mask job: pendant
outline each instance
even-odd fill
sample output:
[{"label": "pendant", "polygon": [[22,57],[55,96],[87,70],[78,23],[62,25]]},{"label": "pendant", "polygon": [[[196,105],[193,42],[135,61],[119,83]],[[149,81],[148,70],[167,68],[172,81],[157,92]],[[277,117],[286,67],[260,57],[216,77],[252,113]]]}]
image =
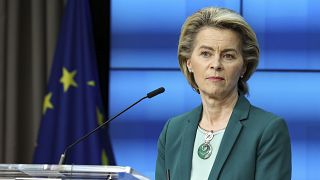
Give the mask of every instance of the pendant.
[{"label": "pendant", "polygon": [[198,156],[202,159],[207,159],[211,156],[212,152],[212,145],[211,147],[210,143],[204,143],[200,145],[198,149]]}]

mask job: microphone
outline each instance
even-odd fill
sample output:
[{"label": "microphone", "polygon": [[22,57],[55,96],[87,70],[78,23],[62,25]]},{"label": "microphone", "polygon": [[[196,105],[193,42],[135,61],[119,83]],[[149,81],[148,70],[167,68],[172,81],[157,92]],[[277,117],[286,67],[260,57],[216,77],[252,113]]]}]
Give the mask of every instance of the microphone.
[{"label": "microphone", "polygon": [[158,95],[159,94],[163,93],[165,90],[165,88],[161,87],[153,91],[148,93],[147,96],[149,98],[151,98]]},{"label": "microphone", "polygon": [[68,146],[67,147],[64,151],[63,155],[62,153],[59,161],[59,165],[65,164],[64,163],[65,159],[68,151],[76,145],[81,142],[100,129],[122,114],[123,113],[143,100],[147,98],[149,98],[149,99],[162,93],[165,91],[165,88],[161,87],[157,89],[148,93],[147,94],[147,95],[137,101],[119,113],[113,117],[109,119],[102,124],[97,127],[93,130],[89,132],[77,140],[73,143]]}]

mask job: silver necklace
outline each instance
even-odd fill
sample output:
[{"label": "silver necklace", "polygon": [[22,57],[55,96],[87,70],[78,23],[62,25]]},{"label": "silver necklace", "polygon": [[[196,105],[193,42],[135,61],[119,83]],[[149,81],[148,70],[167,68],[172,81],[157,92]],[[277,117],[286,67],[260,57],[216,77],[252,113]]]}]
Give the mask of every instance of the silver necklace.
[{"label": "silver necklace", "polygon": [[205,139],[204,143],[201,144],[198,149],[198,156],[202,159],[207,159],[211,156],[212,152],[212,147],[210,143],[211,140],[213,139],[214,135],[213,131],[207,131],[203,130],[200,126],[198,126],[199,130],[203,132],[204,134],[205,132]]}]

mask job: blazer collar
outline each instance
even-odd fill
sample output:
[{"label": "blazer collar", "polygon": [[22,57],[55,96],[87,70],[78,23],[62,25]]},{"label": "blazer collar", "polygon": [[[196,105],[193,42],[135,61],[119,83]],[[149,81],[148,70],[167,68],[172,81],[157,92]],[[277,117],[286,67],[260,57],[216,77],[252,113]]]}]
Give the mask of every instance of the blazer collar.
[{"label": "blazer collar", "polygon": [[[240,121],[246,119],[248,115],[249,111],[250,105],[249,101],[242,95],[240,95],[231,116],[227,126],[215,161],[213,167],[210,172],[209,179],[217,179],[223,166],[223,165],[227,158],[242,128],[242,125]],[[186,119],[186,125],[183,133],[182,134],[182,143],[181,141],[182,149],[180,161],[179,172],[180,176],[181,174],[181,179],[190,179],[191,174],[193,149],[195,137],[198,125],[202,115],[202,104],[192,111]]]},{"label": "blazer collar", "polygon": [[219,175],[224,164],[230,153],[232,148],[236,141],[238,136],[240,133],[242,129],[242,125],[241,121],[247,119],[249,112],[250,108],[250,104],[248,100],[242,95],[240,96],[239,96],[238,100],[232,113],[220,145],[217,156],[210,173],[209,178],[210,179],[218,179]]},{"label": "blazer collar", "polygon": [[200,105],[192,111],[186,119],[186,123],[184,131],[182,134],[182,140],[181,145],[182,145],[179,170],[180,177],[178,178],[183,179],[190,179],[191,173],[192,158],[194,142],[195,141],[195,137],[198,125],[202,115],[202,105]]}]

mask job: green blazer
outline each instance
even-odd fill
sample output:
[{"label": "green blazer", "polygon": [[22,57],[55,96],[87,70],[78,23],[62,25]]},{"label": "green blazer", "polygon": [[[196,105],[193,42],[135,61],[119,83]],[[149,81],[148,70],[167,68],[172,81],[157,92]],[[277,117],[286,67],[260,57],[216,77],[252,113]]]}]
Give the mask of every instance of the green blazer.
[{"label": "green blazer", "polygon": [[[229,121],[219,148],[217,156],[210,173],[209,180],[215,180],[219,179],[224,180],[291,180],[291,150],[290,139],[287,126],[285,122],[282,118],[251,105],[244,96],[240,96],[236,104]],[[197,128],[202,114],[202,105],[192,111],[173,118],[166,123],[158,141],[158,153],[156,167],[156,180],[166,180],[166,170],[170,171],[171,180],[186,180],[190,179],[192,164],[193,147]]]}]

